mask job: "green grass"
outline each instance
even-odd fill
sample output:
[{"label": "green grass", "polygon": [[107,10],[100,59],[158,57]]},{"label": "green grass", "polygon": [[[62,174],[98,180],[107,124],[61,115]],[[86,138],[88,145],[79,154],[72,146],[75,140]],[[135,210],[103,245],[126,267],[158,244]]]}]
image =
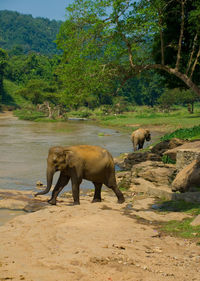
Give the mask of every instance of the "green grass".
[{"label": "green grass", "polygon": [[20,86],[9,80],[4,79],[3,83],[4,83],[5,98],[4,103],[5,105],[15,107],[13,108],[18,108],[23,107],[31,104],[29,103],[31,102],[27,102],[22,96],[16,94],[16,93],[20,88]]},{"label": "green grass", "polygon": [[42,112],[38,112],[33,110],[34,109],[24,109],[22,110],[16,110],[14,111],[15,117],[16,115],[19,119],[33,121],[37,121],[39,118],[40,122],[42,117],[43,119],[45,116]]},{"label": "green grass", "polygon": [[171,159],[169,155],[163,155],[162,158],[162,162],[168,164],[174,164],[177,162],[175,160]]},{"label": "green grass", "polygon": [[200,238],[200,226],[191,226],[190,224],[193,219],[185,219],[180,222],[181,221],[170,221],[165,224],[161,227],[161,231],[162,230],[173,235],[185,238]]},{"label": "green grass", "polygon": [[191,226],[190,224],[196,216],[200,214],[200,205],[198,204],[182,201],[184,200],[179,200],[177,201],[165,201],[158,204],[159,208],[159,211],[164,212],[183,212],[191,215],[193,217],[191,218],[187,218],[181,221],[176,221],[176,220],[165,222],[161,224],[161,230],[169,234],[185,238],[200,238],[200,226]]},{"label": "green grass", "polygon": [[[129,112],[121,114],[115,115],[114,114],[105,116],[97,116],[97,120],[104,126],[117,127],[123,130],[128,131],[132,131],[139,127],[145,127],[147,128],[152,126],[156,127],[164,127],[167,132],[171,132],[181,128],[189,128],[194,126],[198,126],[200,123],[200,107],[196,105],[196,110],[194,114],[189,114],[186,107],[177,107],[169,113],[165,113],[159,112],[157,108],[152,109],[145,106],[136,107],[134,112]],[[156,111],[158,112],[153,112]]]},{"label": "green grass", "polygon": [[174,200],[170,201],[164,201],[158,202],[159,206],[159,210],[161,211],[170,212],[170,211],[177,212],[184,212],[192,215],[196,215],[200,214],[200,205],[196,203],[187,202],[183,200],[173,201]]}]

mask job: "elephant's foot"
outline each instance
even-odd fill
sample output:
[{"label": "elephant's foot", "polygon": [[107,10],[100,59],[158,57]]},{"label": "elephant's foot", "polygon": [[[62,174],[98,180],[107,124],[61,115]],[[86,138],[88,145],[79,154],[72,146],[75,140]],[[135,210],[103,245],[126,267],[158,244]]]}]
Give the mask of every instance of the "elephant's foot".
[{"label": "elephant's foot", "polygon": [[101,198],[94,198],[92,201],[92,203],[94,203],[101,202]]},{"label": "elephant's foot", "polygon": [[80,202],[79,201],[75,201],[74,200],[73,205],[80,205]]},{"label": "elephant's foot", "polygon": [[119,204],[121,204],[125,202],[124,196],[123,198],[119,198],[118,201]]},{"label": "elephant's foot", "polygon": [[56,200],[52,199],[48,200],[47,202],[52,205],[56,205]]}]

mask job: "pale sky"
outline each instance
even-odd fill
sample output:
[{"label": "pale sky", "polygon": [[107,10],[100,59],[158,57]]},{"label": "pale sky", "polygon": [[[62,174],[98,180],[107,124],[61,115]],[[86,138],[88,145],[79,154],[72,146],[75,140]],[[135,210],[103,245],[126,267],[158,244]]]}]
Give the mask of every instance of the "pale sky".
[{"label": "pale sky", "polygon": [[0,0],[0,10],[8,10],[15,11],[19,12],[23,14],[30,14],[34,17],[41,17],[58,20],[65,20],[65,9],[68,5],[74,1],[75,0]]}]

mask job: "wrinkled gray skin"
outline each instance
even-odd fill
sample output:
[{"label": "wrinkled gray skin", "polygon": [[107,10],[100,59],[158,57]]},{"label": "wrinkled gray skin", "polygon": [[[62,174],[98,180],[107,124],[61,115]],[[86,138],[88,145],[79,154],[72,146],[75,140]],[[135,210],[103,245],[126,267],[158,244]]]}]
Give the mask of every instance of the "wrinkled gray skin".
[{"label": "wrinkled gray skin", "polygon": [[146,139],[146,141],[150,141],[151,139],[151,135],[149,131],[149,130],[144,129],[140,128],[138,129],[132,133],[131,138],[133,145],[134,151],[141,149],[142,149],[145,141]]},{"label": "wrinkled gray skin", "polygon": [[56,205],[56,199],[61,190],[65,187],[71,178],[72,185],[72,193],[75,205],[80,204],[79,197],[79,187],[83,179],[85,179],[93,182],[95,189],[94,197],[92,202],[101,202],[101,189],[103,184],[112,189],[116,195],[118,199],[118,203],[122,203],[125,201],[122,192],[118,188],[116,182],[115,174],[114,163],[113,159],[110,153],[106,150],[98,146],[86,145],[78,145],[76,146],[64,147],[58,146],[50,148],[47,161],[47,188],[43,191],[34,195],[36,196],[45,194],[49,192],[52,184],[54,174],[56,171],[60,171],[60,175],[58,180],[53,190],[51,198],[48,202],[53,205]]}]

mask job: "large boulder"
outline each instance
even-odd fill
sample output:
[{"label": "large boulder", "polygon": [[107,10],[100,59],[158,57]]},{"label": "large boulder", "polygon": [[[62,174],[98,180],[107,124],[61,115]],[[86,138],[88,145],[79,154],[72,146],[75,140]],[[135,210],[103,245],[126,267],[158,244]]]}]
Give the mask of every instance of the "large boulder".
[{"label": "large boulder", "polygon": [[172,183],[172,191],[176,192],[177,191],[184,192],[188,191],[191,187],[196,186],[196,187],[200,186],[200,158],[198,158],[188,165],[177,174],[173,182]]},{"label": "large boulder", "polygon": [[141,162],[150,161],[161,161],[161,156],[150,152],[135,152],[137,153],[132,153],[128,154],[124,160],[124,169],[129,170],[135,165],[141,163]]},{"label": "large boulder", "polygon": [[170,185],[174,178],[176,173],[176,169],[175,165],[171,164],[165,164],[161,162],[157,161],[147,161],[133,166],[131,171],[132,181],[134,184],[134,179],[139,177],[153,183],[158,186],[165,185]]},{"label": "large boulder", "polygon": [[171,138],[173,139],[169,140],[162,141],[155,145],[151,150],[151,152],[157,154],[161,156],[165,153],[165,151],[172,149],[173,149],[182,145],[187,142],[186,140],[182,140],[177,138]]},{"label": "large boulder", "polygon": [[189,164],[199,156],[200,156],[200,141],[195,141],[191,142],[188,142],[182,145],[168,150],[163,153],[163,155],[166,155],[170,157],[171,159],[176,161],[176,166],[178,170],[179,170],[185,167]]}]

